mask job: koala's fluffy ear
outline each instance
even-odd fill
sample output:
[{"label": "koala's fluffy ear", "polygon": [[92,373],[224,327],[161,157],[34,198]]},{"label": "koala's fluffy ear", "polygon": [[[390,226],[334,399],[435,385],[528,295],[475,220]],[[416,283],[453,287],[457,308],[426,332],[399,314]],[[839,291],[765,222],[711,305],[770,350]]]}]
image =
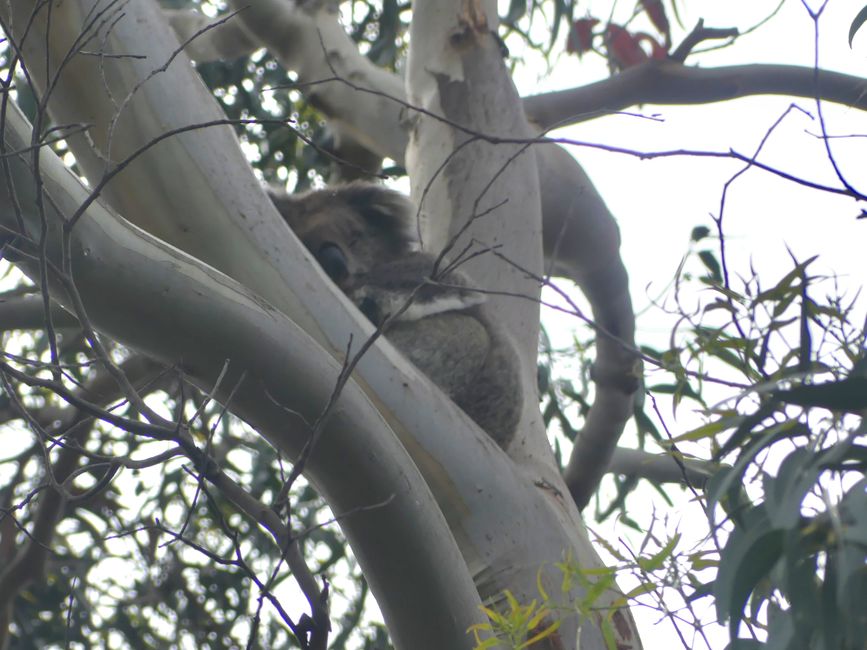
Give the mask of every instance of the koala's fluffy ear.
[{"label": "koala's fluffy ear", "polygon": [[343,202],[354,210],[371,226],[379,231],[382,235],[393,239],[395,245],[406,252],[416,245],[416,238],[414,225],[416,210],[411,201],[401,193],[374,184],[356,181],[333,189],[333,198]]},{"label": "koala's fluffy ear", "polygon": [[376,184],[357,181],[345,185],[295,194],[288,194],[274,188],[267,189],[271,199],[285,220],[302,240],[313,231],[327,231],[331,241],[347,251],[359,238],[357,233],[363,233],[361,238],[378,243],[374,248],[381,254],[363,262],[363,267],[368,268],[382,259],[381,255],[391,257],[413,251],[417,242],[414,220],[416,211],[409,199],[399,193]]}]

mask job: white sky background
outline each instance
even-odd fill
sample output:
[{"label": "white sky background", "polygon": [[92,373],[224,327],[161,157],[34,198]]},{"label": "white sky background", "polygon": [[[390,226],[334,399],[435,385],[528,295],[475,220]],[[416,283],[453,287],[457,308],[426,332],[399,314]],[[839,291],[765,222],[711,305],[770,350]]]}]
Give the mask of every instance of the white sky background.
[{"label": "white sky background", "polygon": [[[744,164],[736,161],[682,157],[647,160],[586,148],[571,147],[572,152],[584,166],[619,223],[623,241],[621,253],[630,275],[632,299],[638,316],[637,342],[665,349],[673,320],[651,305],[671,283],[695,225],[705,225],[716,232],[710,215],[719,215],[723,186]],[[853,200],[812,190],[753,168],[731,187],[726,200],[724,225],[730,273],[748,274],[750,262],[763,280],[763,287],[770,287],[793,267],[787,246],[800,261],[819,254],[810,272],[837,274],[851,295],[864,284],[867,220],[855,220],[861,209]],[[739,152],[751,156],[772,125],[793,102],[813,117],[794,109],[767,141],[758,160],[799,177],[836,187],[841,187],[826,156],[814,100],[782,97],[753,97],[721,103],[680,107],[645,106],[633,112],[660,117],[661,122],[628,115],[612,115],[557,131],[551,135],[648,152],[681,149]],[[800,0],[787,0],[774,19],[727,48],[690,57],[686,63],[708,67],[754,63],[781,63],[812,66],[814,59],[814,23]],[[819,66],[862,77],[867,73],[867,25],[848,48],[849,24],[867,0],[830,0],[819,23]],[[656,533],[680,531],[684,536],[679,549],[692,550],[706,532],[706,517],[685,492],[668,491],[682,502],[669,509],[651,490],[641,488],[629,501],[629,513],[641,524],[649,524],[653,516],[669,518],[653,527]],[[867,180],[862,172],[867,148],[867,114],[854,109],[823,103],[827,131],[830,135],[857,134],[861,137],[833,140],[831,151],[848,181],[863,193],[867,191]],[[578,86],[609,76],[605,61],[591,53],[580,59],[563,53],[548,76],[542,67],[529,65],[518,70],[514,80],[522,95]],[[687,32],[703,17],[706,27],[747,29],[773,11],[779,1],[725,2],[710,0],[676,0]],[[682,642],[670,623],[658,611],[637,607],[633,608],[646,647],[682,647]],[[675,436],[701,424],[692,402],[685,401],[673,417],[670,407],[662,406],[666,424]],[[616,546],[622,538],[636,548],[642,537],[623,525],[608,521],[592,529]],[[574,320],[542,314],[555,345],[569,347]],[[611,12],[612,0],[580,2],[576,18],[585,13],[605,21]],[[704,627],[714,649],[726,647],[728,635],[724,627]],[[695,607],[704,620],[715,620],[712,601],[704,598]],[[631,1],[616,4],[613,23],[629,16],[636,3]],[[685,640],[698,649],[706,645],[683,625]],[[675,48],[685,35],[670,13]],[[655,33],[644,21],[636,20],[629,29]],[[817,10],[821,3],[811,0],[809,6]]]},{"label": "white sky background", "polygon": [[[638,312],[671,281],[695,225],[714,227],[709,215],[718,215],[723,185],[744,164],[737,161],[681,157],[647,160],[587,148],[571,147],[571,151],[585,167],[619,223],[623,240],[621,254],[630,273],[633,299]],[[853,200],[805,188],[755,169],[740,178],[728,195],[724,217],[731,268],[743,268],[751,259],[759,272],[767,272],[770,279],[792,268],[786,245],[802,260],[817,253],[821,256],[813,270],[838,273],[860,286],[865,278],[864,249],[867,221],[855,221],[860,208]],[[651,152],[678,149],[724,151],[731,149],[751,156],[771,126],[793,102],[816,117],[814,101],[781,97],[753,97],[714,104],[691,106],[644,106],[634,112],[661,117],[662,122],[617,114],[559,130],[551,135]],[[813,58],[813,23],[799,0],[788,0],[776,18],[728,48],[690,58],[686,63],[709,67],[750,63],[786,63],[811,66]],[[820,134],[819,122],[793,110],[770,138],[759,159],[779,169],[816,182],[839,187],[820,139],[809,134]],[[848,28],[862,1],[831,0],[820,23],[820,66],[863,77],[867,70],[867,26],[857,35],[850,51],[847,42]],[[855,188],[867,193],[867,181],[861,173],[867,142],[867,115],[862,111],[825,103],[823,107],[828,134],[861,134],[860,138],[833,140],[832,147],[837,162]],[[550,76],[539,79],[523,69],[515,77],[523,94],[572,87],[609,76],[601,58],[586,54],[582,61],[564,54]],[[707,27],[748,27],[778,2],[722,3],[706,0],[679,0],[683,22],[691,27],[702,16]],[[611,0],[586,3],[592,15],[607,15]],[[639,328],[653,325],[639,320]]]}]

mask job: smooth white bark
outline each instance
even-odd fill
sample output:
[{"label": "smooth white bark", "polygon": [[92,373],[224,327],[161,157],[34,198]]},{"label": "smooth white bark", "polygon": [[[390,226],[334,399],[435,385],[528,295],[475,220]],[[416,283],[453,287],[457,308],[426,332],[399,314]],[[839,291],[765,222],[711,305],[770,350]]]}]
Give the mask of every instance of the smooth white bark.
[{"label": "smooth white bark", "polygon": [[232,59],[249,54],[259,48],[257,40],[250,36],[238,20],[230,19],[224,21],[220,19],[214,20],[194,10],[171,10],[167,9],[163,11],[182,44],[186,43],[185,52],[193,61],[202,62]]},{"label": "smooth white bark", "polygon": [[[379,550],[369,541],[390,532],[378,519],[391,516],[389,509],[356,513],[348,536],[368,575],[398,647],[462,647],[466,620],[478,616],[461,589],[452,589],[453,572],[466,570],[491,591],[509,587],[523,603],[536,598],[535,575],[540,566],[555,574],[554,564],[568,551],[586,567],[600,566],[584,531],[564,515],[563,497],[533,474],[520,471],[461,412],[387,344],[379,342],[359,364],[356,377],[415,462],[447,520],[464,558],[424,559],[412,591],[432,591],[430,608],[406,597],[407,567],[392,558],[408,558],[419,549],[410,543],[408,554],[389,556],[391,541]],[[166,139],[110,182],[108,196],[132,220],[242,282],[307,331],[330,354],[340,358],[352,336],[355,350],[371,329],[321,274],[283,223],[256,182],[228,128],[217,127]],[[130,334],[141,327],[140,304],[158,304],[173,325],[158,320],[153,345],[171,345],[161,358],[188,358],[185,349],[192,344],[222,360],[233,345],[253,346],[247,357],[250,367],[285,371],[298,361],[299,375],[268,375],[267,387],[285,403],[320,407],[335,365],[317,357],[319,366],[300,363],[300,358],[317,352],[310,339],[294,338],[260,323],[248,329],[200,331],[217,323],[234,323],[258,303],[238,298],[237,287],[204,266],[191,273],[173,248],[150,242],[163,252],[156,261],[148,251],[114,247],[117,236],[84,229],[77,231],[85,263],[77,280],[93,287],[91,317],[106,333],[148,350],[148,340],[139,341]],[[135,0],[124,5],[125,16],[95,41],[109,53],[132,52],[143,58],[76,56],[53,85],[49,103],[55,121],[91,123],[90,138],[72,139],[73,150],[93,185],[97,184],[109,160],[117,161],[171,129],[220,118],[220,112],[183,55],[150,79],[150,72],[163,65],[175,45],[153,3]],[[367,434],[387,437],[370,446],[365,436],[348,446],[337,436],[314,478],[341,513],[343,500],[358,496],[328,483],[328,472],[342,473],[358,454],[367,454],[365,463],[388,465],[388,489],[420,481],[391,460],[393,436],[378,418],[363,426]],[[43,13],[32,25],[23,52],[31,74],[38,79],[46,67],[45,43],[53,50],[49,60],[56,66],[82,28],[82,20],[94,3],[80,0],[55,5],[49,39]],[[290,452],[293,446],[275,434],[286,426],[286,413],[264,399],[261,389],[243,393],[231,407]],[[160,292],[187,281],[188,317],[176,322]],[[347,403],[334,414],[345,429],[354,426],[355,409],[368,408],[353,383]],[[218,375],[213,356],[189,371],[206,383]],[[100,266],[130,264],[136,259],[142,265],[137,273],[99,273]],[[34,2],[16,5],[15,26],[23,26]],[[450,641],[430,634],[432,610]],[[165,336],[179,325],[202,336],[189,338]],[[211,282],[230,293],[215,307]],[[445,581],[432,581],[427,569],[438,562]],[[259,304],[266,314],[284,324],[283,316]],[[121,113],[109,140],[107,128],[120,109]],[[112,296],[122,309],[98,302]],[[92,235],[108,237],[98,246],[88,240]],[[269,349],[276,362],[254,355]],[[305,387],[309,374],[322,380]]]}]

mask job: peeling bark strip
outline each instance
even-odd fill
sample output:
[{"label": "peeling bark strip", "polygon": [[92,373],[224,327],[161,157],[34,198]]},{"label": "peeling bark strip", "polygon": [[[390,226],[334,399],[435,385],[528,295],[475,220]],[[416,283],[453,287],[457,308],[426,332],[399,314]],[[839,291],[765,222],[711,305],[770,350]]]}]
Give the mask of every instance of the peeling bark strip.
[{"label": "peeling bark strip", "polygon": [[[473,35],[488,34],[490,30],[484,8],[482,5],[482,0],[465,0],[461,12],[459,20],[459,31],[452,35],[451,40],[453,46],[458,47],[462,41],[466,43],[464,39]],[[472,47],[475,43],[467,46]]]}]

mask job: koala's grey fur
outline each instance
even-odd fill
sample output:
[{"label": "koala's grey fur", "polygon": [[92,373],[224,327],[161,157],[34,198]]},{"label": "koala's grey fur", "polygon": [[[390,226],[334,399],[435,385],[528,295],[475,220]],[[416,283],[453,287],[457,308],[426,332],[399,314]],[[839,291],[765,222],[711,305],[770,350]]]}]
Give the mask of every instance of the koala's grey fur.
[{"label": "koala's grey fur", "polygon": [[280,213],[332,279],[377,327],[389,320],[385,332],[387,338],[455,402],[501,447],[506,448],[514,436],[522,405],[519,364],[513,343],[486,311],[484,294],[471,289],[465,275],[453,270],[431,279],[436,259],[431,255],[413,250],[415,243],[411,228],[415,209],[402,194],[368,183],[353,183],[336,188],[296,195],[271,194]]}]

